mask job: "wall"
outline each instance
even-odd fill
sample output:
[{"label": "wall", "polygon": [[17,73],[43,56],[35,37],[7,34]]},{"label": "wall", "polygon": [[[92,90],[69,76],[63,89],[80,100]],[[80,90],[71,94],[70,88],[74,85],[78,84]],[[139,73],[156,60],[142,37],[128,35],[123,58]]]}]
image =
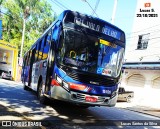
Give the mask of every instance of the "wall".
[{"label": "wall", "polygon": [[[134,22],[132,32],[127,38],[127,44],[126,48],[125,61],[128,62],[142,62],[151,61],[151,62],[155,61],[160,61],[160,50],[159,52],[160,46],[160,10],[159,6],[160,4],[160,0],[140,0],[138,1],[137,2],[137,7],[136,9]],[[137,46],[139,37],[139,35],[145,34],[149,33],[150,33],[148,45],[147,49],[141,50],[137,50]],[[146,15],[149,16],[149,14],[158,14],[158,17],[143,17],[144,14],[148,14]],[[150,7],[144,7],[145,3],[150,3]],[[142,10],[150,10],[150,12],[140,12],[140,8]],[[139,14],[143,15],[141,17],[137,17],[138,13]],[[152,12],[152,9],[154,9],[154,12]]]},{"label": "wall", "polygon": [[[12,72],[13,81],[14,80],[16,80],[17,69],[18,57],[18,50],[17,46],[14,45],[2,40],[0,40],[0,60],[1,64],[0,62],[1,68],[2,68],[6,71],[11,70]],[[6,54],[8,58],[5,60],[3,59],[4,55],[2,54],[5,52],[9,54]]]},{"label": "wall", "polygon": [[[122,79],[121,86],[125,87],[126,90],[134,91],[135,95],[133,102],[135,103],[135,105],[147,106],[157,108],[155,107],[160,108],[160,86],[159,84],[159,88],[153,88],[153,80],[158,77],[160,77],[160,71],[156,70],[143,70],[129,69],[125,69],[123,74]],[[131,75],[135,75],[133,74],[138,74],[142,75],[145,79],[145,83],[144,87],[136,87],[135,85],[131,86],[128,86],[127,83],[128,79]]]},{"label": "wall", "polygon": [[[0,63],[1,61],[0,65],[0,69],[6,71],[12,71],[12,65],[13,55],[13,51],[6,50],[4,49],[0,49],[0,56],[1,54],[0,59]],[[7,58],[4,57],[5,55],[6,57]]]}]

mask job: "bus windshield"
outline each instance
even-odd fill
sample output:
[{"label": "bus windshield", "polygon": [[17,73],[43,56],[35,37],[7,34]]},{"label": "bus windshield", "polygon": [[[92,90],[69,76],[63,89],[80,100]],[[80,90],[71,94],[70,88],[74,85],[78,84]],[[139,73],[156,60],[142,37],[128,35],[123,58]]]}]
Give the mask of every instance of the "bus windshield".
[{"label": "bus windshield", "polygon": [[122,62],[124,50],[124,48],[113,43],[111,43],[98,37],[92,36],[87,34],[83,32],[80,32],[68,29],[65,29],[63,35],[64,36],[61,36],[60,42],[58,47],[58,51],[57,60],[60,65],[64,65],[71,68],[87,72],[103,75],[113,77],[118,77],[121,69]]}]

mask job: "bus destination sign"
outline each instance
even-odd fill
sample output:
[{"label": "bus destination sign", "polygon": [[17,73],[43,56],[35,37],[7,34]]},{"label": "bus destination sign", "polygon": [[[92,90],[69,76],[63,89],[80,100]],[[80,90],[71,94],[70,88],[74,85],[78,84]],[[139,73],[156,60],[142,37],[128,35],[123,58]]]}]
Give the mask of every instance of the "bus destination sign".
[{"label": "bus destination sign", "polygon": [[100,24],[95,23],[88,19],[89,20],[85,19],[84,19],[76,17],[74,19],[74,23],[81,26],[88,28],[93,30],[104,34],[112,37],[116,39],[120,40],[121,33],[113,28],[110,27],[106,25]]},{"label": "bus destination sign", "polygon": [[109,23],[100,19],[96,18],[86,15],[81,14],[77,12],[68,11],[65,17],[65,18],[64,22],[67,23],[73,23],[86,28],[102,33],[108,36],[110,36],[116,39],[124,41],[122,37],[124,32],[120,30],[116,27],[115,27]]}]

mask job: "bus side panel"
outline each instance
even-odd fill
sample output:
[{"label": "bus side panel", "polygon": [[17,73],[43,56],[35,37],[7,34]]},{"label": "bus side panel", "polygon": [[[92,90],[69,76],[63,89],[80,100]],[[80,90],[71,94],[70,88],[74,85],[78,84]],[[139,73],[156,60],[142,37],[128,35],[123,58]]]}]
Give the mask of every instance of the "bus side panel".
[{"label": "bus side panel", "polygon": [[31,84],[31,88],[36,91],[36,88],[38,83],[39,71],[38,73],[39,69],[38,71],[39,67],[39,62],[37,62],[33,64],[32,70],[32,74],[31,77],[32,75],[31,79],[32,77],[31,81],[32,79]]},{"label": "bus side panel", "polygon": [[45,85],[46,78],[47,64],[47,60],[42,60],[41,64],[42,62],[42,66],[40,70],[41,72],[42,77],[43,85]]},{"label": "bus side panel", "polygon": [[24,82],[27,87],[28,85],[29,73],[29,66],[25,66],[24,71]]},{"label": "bus side panel", "polygon": [[32,73],[32,81],[31,85],[33,90],[37,91],[38,82],[40,78],[41,75],[43,83],[45,83],[46,75],[46,63],[47,61],[46,60],[42,60],[42,61],[37,62],[33,64]]}]

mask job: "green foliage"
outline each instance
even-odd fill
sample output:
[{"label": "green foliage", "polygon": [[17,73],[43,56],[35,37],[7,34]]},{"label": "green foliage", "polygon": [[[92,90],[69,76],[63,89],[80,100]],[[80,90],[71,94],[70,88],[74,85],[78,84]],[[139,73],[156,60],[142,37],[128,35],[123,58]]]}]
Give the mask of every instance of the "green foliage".
[{"label": "green foliage", "polygon": [[25,18],[26,20],[25,38],[24,40],[23,55],[30,47],[39,37],[49,26],[55,19],[56,17],[55,13],[52,9],[50,4],[46,1],[48,0],[0,0],[2,6],[4,10],[6,15],[3,15],[2,19],[3,27],[3,40],[7,41],[18,46],[20,52],[20,50],[22,38],[23,24]]}]

